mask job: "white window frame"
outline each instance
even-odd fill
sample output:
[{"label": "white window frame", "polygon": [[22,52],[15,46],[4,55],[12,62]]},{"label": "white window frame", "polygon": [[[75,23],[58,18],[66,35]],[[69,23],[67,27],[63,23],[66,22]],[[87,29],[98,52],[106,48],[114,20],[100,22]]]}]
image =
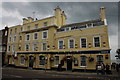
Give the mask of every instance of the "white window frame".
[{"label": "white window frame", "polygon": [[100,46],[99,47],[101,47],[101,37],[99,36],[94,36],[93,39],[93,45],[95,48],[99,48],[97,47],[95,47],[95,43],[94,39],[95,37],[99,37]]},{"label": "white window frame", "polygon": [[87,38],[85,37],[81,37],[83,38],[80,38],[80,48],[84,48],[82,47],[82,43],[81,39],[85,39],[86,39],[86,47],[87,49]]},{"label": "white window frame", "polygon": [[[86,62],[86,66],[83,66],[81,65],[81,58],[82,56],[80,56],[80,67],[87,67],[87,60],[85,61]],[[85,56],[86,57],[86,56]],[[87,59],[87,58],[86,59]]]},{"label": "white window frame", "polygon": [[[48,50],[47,49],[47,41],[45,41],[41,43],[42,47],[41,45],[41,50],[44,51]],[[43,50],[43,43],[46,43],[46,50]]]},{"label": "white window frame", "polygon": [[[54,56],[54,66],[58,66],[59,65],[59,56]],[[58,57],[58,63],[57,65],[56,62],[57,62],[55,58],[56,57]]]},{"label": "white window frame", "polygon": [[[63,46],[64,44],[64,40],[58,40],[58,49],[60,49],[60,48],[59,44],[60,46],[59,41],[63,41]],[[63,48],[61,49],[64,49],[64,45]]]},{"label": "white window frame", "polygon": [[[68,48],[71,49],[75,48],[75,39],[68,39]],[[70,40],[74,40],[74,45],[73,43],[74,47],[72,48],[70,48],[70,43],[69,45],[70,41]]]},{"label": "white window frame", "polygon": [[[24,65],[25,63],[24,56],[20,56],[20,65]],[[24,60],[22,64],[21,61],[22,63],[21,58],[21,57],[23,57],[23,61]]]},{"label": "white window frame", "polygon": [[[47,39],[48,37],[48,31],[42,31],[42,39]],[[46,32],[47,32],[47,37],[45,38],[43,37],[43,33]]]},{"label": "white window frame", "polygon": [[[26,41],[30,41],[30,34],[26,34]],[[29,40],[27,40],[27,35],[29,35]]]},{"label": "white window frame", "polygon": [[[38,40],[38,32],[36,32],[33,34],[33,40]],[[37,33],[37,39],[35,39],[35,34]]]}]

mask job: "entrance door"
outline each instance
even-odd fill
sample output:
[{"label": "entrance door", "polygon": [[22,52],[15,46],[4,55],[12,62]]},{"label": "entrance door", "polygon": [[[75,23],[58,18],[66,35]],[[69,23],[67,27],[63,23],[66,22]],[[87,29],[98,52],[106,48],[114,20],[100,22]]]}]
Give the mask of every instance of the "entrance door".
[{"label": "entrance door", "polygon": [[72,60],[69,58],[67,58],[67,70],[72,70]]},{"label": "entrance door", "polygon": [[29,67],[33,67],[34,59],[34,57],[33,56],[29,56]]}]

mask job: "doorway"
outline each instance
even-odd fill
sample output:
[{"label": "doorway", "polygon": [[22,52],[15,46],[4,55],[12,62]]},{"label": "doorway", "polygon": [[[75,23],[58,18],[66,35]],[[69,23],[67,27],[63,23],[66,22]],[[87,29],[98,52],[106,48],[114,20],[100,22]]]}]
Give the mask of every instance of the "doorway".
[{"label": "doorway", "polygon": [[33,56],[29,56],[29,67],[31,67],[32,69],[34,62],[34,57]]},{"label": "doorway", "polygon": [[67,70],[72,70],[72,59],[68,58],[67,59]]}]

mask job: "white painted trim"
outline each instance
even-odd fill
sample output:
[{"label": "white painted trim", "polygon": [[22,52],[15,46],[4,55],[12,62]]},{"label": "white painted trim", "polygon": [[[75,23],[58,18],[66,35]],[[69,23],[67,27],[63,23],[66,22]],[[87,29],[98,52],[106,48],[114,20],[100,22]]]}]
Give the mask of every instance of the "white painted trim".
[{"label": "white painted trim", "polygon": [[85,37],[81,37],[80,40],[80,48],[82,48],[81,39],[86,39],[86,49],[87,47],[87,38]]},{"label": "white painted trim", "polygon": [[[42,39],[47,39],[48,37],[48,30],[46,31],[42,31]],[[47,32],[47,38],[43,38],[43,33],[46,32]]]},{"label": "white painted trim", "polygon": [[101,48],[101,37],[99,36],[93,36],[93,47],[96,48],[94,43],[94,39],[95,37],[99,37],[100,45]]},{"label": "white painted trim", "polygon": [[104,19],[104,25],[107,25],[107,21],[108,20]]},{"label": "white painted trim", "polygon": [[74,40],[74,47],[72,48],[75,48],[75,39],[71,38],[72,39],[68,39],[68,49],[71,49],[70,46],[69,42],[70,40]]},{"label": "white painted trim", "polygon": [[[58,40],[58,49],[60,49],[59,46],[59,41],[63,41],[63,46],[64,44],[64,40]],[[64,49],[64,48],[63,47],[63,49]]]}]

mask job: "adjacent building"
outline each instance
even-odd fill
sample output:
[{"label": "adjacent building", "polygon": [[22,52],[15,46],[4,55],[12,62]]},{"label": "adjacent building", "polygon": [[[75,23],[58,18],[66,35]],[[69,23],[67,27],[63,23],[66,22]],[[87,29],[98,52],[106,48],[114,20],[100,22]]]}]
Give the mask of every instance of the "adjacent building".
[{"label": "adjacent building", "polygon": [[8,31],[8,27],[6,25],[5,29],[0,30],[0,54],[1,58],[0,58],[2,63],[2,67],[5,63],[6,65],[5,60],[7,49],[7,45]]},{"label": "adjacent building", "polygon": [[57,6],[54,10],[54,16],[53,16],[38,20],[35,20],[31,17],[23,18],[23,24],[21,25],[14,26],[9,28],[8,38],[7,49],[7,56],[6,61],[10,64],[12,64],[18,67],[30,67],[44,69],[57,69],[59,64],[61,64],[62,68],[62,69],[69,70],[95,70],[96,68],[96,62],[99,64],[103,63],[107,64],[106,63],[110,64],[110,50],[108,36],[108,27],[105,14],[105,8],[103,7],[100,8],[100,18],[83,22],[76,23],[66,24],[66,19],[67,19],[64,11],[63,11]]}]

